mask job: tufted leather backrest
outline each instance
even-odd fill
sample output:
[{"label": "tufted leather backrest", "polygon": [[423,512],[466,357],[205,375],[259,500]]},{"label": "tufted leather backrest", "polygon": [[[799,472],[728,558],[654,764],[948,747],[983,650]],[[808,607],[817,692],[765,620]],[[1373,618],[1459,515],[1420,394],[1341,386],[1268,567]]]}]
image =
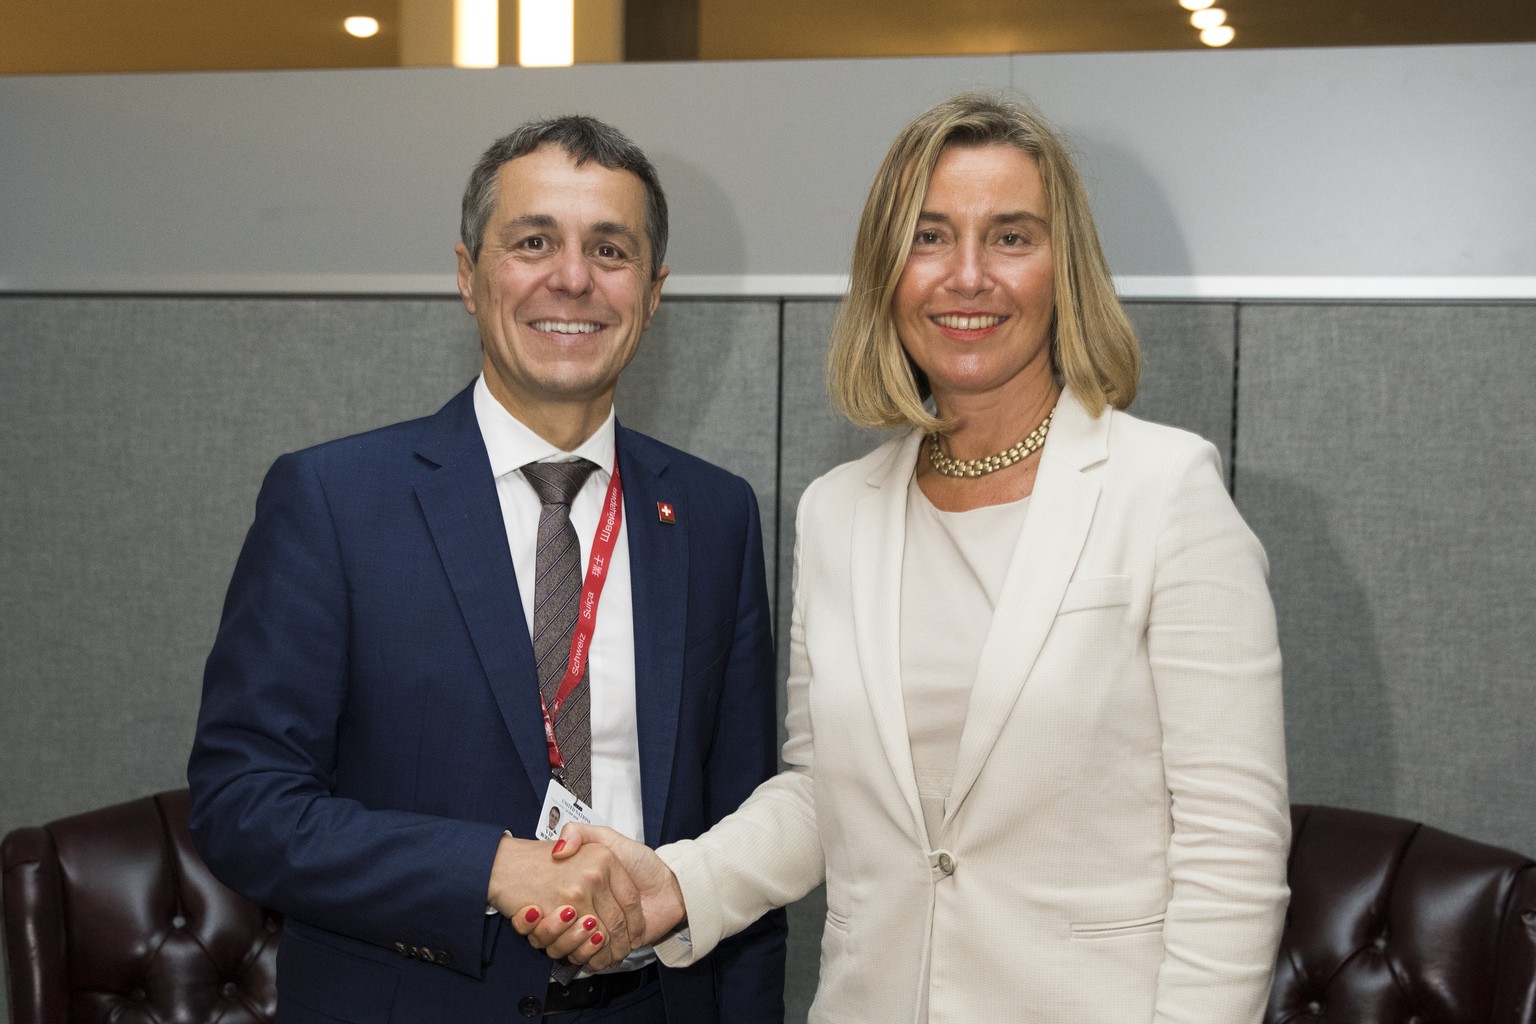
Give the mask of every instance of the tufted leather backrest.
[{"label": "tufted leather backrest", "polygon": [[[281,919],[230,891],[212,877],[191,846],[187,828],[188,793],[182,789],[13,832],[3,841],[4,919],[14,1024],[148,1024],[251,1024],[272,1021],[275,1008],[275,954]],[[1536,1024],[1536,866],[1530,859],[1397,818],[1357,811],[1295,805],[1290,866],[1292,897],[1265,1024]]]},{"label": "tufted leather backrest", "polygon": [[187,827],[188,792],[182,789],[11,832],[3,842],[4,918],[13,1024],[140,1024],[268,1024],[276,1013],[275,958],[281,919],[232,892],[213,878],[192,847]]},{"label": "tufted leather backrest", "polygon": [[1292,895],[1265,1024],[1536,1024],[1536,865],[1528,858],[1398,818],[1337,808],[1294,805],[1289,877]]}]

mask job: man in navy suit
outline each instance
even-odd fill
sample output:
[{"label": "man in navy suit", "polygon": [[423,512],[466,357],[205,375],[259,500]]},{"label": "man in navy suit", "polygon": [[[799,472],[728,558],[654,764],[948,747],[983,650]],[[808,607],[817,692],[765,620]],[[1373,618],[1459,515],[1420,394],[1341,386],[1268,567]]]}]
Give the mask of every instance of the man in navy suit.
[{"label": "man in navy suit", "polygon": [[[190,770],[193,838],[209,865],[229,886],[287,916],[278,958],[279,1020],[287,1024],[333,1021],[462,1024],[523,1018],[625,1023],[782,1022],[784,922],[772,916],[693,969],[667,970],[628,942],[642,924],[632,882],[597,843],[558,865],[534,833],[562,803],[552,781],[580,762],[578,794],[597,817],[652,845],[694,836],[735,808],[777,766],[773,656],[757,501],[745,481],[614,422],[614,388],[657,307],[665,275],[666,204],[651,163],[622,133],[587,117],[569,117],[525,124],[487,150],[469,180],[457,256],[459,293],[480,328],[484,372],[437,414],[282,456],[268,473],[209,660]],[[580,619],[553,659],[565,682],[553,702],[541,694],[539,643],[546,634],[546,521],[554,508],[580,546],[579,573]],[[533,905],[590,920],[600,973],[572,980],[515,934],[504,917]],[[549,475],[571,477],[569,493],[555,499],[535,489]],[[567,740],[553,723],[582,725],[581,740]]]}]

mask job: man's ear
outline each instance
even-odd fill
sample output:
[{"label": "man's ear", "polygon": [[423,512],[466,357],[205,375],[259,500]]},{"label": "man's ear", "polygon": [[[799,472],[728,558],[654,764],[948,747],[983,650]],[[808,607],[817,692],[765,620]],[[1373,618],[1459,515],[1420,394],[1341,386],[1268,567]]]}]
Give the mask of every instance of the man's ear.
[{"label": "man's ear", "polygon": [[663,283],[669,273],[669,266],[664,264],[660,268],[656,276],[651,283],[648,307],[642,330],[649,328],[652,319],[658,307]]},{"label": "man's ear", "polygon": [[474,316],[476,312],[473,294],[473,284],[472,280],[475,266],[466,246],[460,241],[454,247],[457,263],[457,287],[466,310]]}]

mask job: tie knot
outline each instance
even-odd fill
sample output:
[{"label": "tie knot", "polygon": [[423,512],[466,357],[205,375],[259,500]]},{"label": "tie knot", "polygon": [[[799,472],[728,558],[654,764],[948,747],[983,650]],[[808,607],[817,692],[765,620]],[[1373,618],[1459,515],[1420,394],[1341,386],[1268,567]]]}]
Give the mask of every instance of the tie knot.
[{"label": "tie knot", "polygon": [[588,460],[579,459],[571,461],[529,463],[521,469],[544,505],[569,505],[596,466]]}]

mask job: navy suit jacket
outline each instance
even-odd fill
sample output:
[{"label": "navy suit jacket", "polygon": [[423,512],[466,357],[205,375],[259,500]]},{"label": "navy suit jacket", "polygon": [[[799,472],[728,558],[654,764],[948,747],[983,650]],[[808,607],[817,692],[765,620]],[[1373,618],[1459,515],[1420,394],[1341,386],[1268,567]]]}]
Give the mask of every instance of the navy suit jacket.
[{"label": "navy suit jacket", "polygon": [[[190,770],[193,839],[213,871],[233,889],[286,915],[278,968],[279,1020],[465,1024],[513,1018],[546,990],[550,962],[485,907],[487,880],[503,830],[531,837],[550,776],[532,651],[490,465],[467,388],[435,415],[285,455],[269,471],[235,571],[206,675]],[[757,503],[745,480],[620,426],[617,436],[632,575],[641,789],[646,838],[653,846],[696,835],[732,810],[777,767],[773,651]],[[697,968],[661,971],[666,1005],[673,1021],[782,1021],[784,919],[771,915]],[[675,523],[661,523],[656,503],[672,505]]]}]

